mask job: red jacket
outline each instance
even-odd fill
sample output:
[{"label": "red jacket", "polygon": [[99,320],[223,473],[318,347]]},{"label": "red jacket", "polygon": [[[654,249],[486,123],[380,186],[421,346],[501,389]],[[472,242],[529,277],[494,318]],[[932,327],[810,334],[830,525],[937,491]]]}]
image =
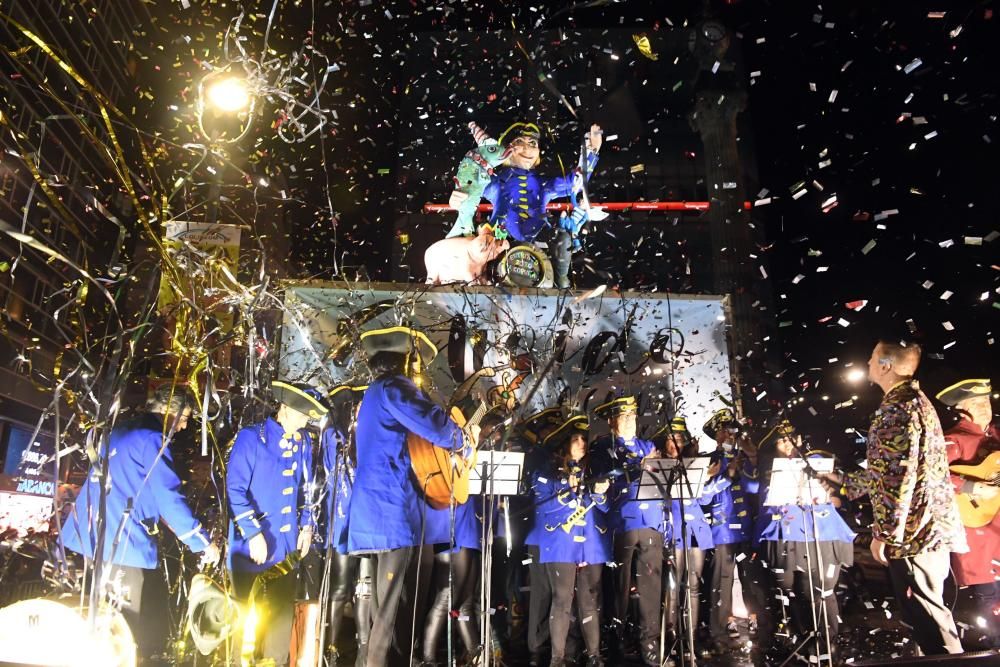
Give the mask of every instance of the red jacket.
[{"label": "red jacket", "polygon": [[[1000,554],[1000,513],[990,523],[980,528],[966,528],[966,534],[970,549],[969,553],[952,555],[953,567],[958,585],[963,586],[992,583],[1000,577],[1000,569],[994,565],[993,559]],[[984,432],[976,423],[963,419],[945,434],[949,463],[975,465],[982,461],[990,452],[1000,450],[1000,433],[994,423]],[[970,492],[973,482],[953,473],[951,477],[956,493]]]}]

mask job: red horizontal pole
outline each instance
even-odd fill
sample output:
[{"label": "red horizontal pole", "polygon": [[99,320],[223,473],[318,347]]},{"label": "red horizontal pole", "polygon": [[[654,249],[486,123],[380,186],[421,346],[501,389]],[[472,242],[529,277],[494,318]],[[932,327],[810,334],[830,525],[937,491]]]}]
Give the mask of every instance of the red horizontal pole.
[{"label": "red horizontal pole", "polygon": [[[625,211],[629,210],[640,211],[708,211],[710,203],[706,201],[673,201],[653,202],[638,201],[634,202],[594,202],[591,206],[608,211]],[[426,203],[423,208],[424,213],[445,213],[454,210],[447,204]],[[545,209],[550,212],[570,211],[573,207],[570,203],[549,203]],[[481,213],[487,213],[493,210],[492,204],[480,204],[476,210]],[[752,206],[750,201],[745,201],[743,210],[749,210]]]}]

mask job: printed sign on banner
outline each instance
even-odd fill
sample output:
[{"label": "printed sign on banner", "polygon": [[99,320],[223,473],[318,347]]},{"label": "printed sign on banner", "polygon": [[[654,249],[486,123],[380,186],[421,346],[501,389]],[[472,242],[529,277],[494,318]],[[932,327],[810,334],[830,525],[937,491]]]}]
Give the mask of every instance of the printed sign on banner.
[{"label": "printed sign on banner", "polygon": [[[428,370],[430,394],[444,403],[457,392],[487,393],[487,398],[524,416],[553,405],[569,405],[588,412],[614,395],[633,394],[640,399],[640,432],[647,436],[666,423],[674,402],[695,436],[701,435],[700,425],[733,394],[726,336],[725,297],[601,291],[584,294],[544,289],[505,290],[492,287],[443,286],[430,289],[413,285],[375,283],[353,288],[343,283],[307,282],[287,284],[278,377],[328,386],[366,378],[358,338],[363,331],[404,324],[424,331],[438,347],[439,355]],[[601,432],[600,420],[593,421],[595,435]],[[715,446],[702,436],[702,449]]]}]

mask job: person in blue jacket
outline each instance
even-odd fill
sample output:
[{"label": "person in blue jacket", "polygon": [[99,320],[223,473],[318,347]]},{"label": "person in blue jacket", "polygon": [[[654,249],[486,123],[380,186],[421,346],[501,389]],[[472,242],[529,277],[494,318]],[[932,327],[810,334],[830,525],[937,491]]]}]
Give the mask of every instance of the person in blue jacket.
[{"label": "person in blue jacket", "polygon": [[[533,243],[548,224],[546,206],[552,199],[572,195],[578,171],[551,178],[541,178],[533,171],[541,160],[540,146],[541,134],[537,125],[529,123],[514,123],[500,137],[499,142],[503,143],[505,138],[510,137],[509,145],[510,153],[504,167],[493,175],[482,196],[494,205],[490,221],[493,227],[504,231],[517,241]],[[551,250],[557,288],[569,288],[568,277],[571,241],[571,232],[560,227],[557,231]],[[585,139],[587,147],[585,162],[581,159],[579,170],[585,172],[588,179],[596,167],[603,136],[599,125],[592,125]],[[455,189],[448,203],[457,210],[468,195]]]},{"label": "person in blue jacket", "polygon": [[414,478],[406,440],[408,433],[415,433],[436,446],[460,453],[478,436],[479,427],[471,427],[468,441],[461,428],[406,375],[434,359],[436,348],[423,333],[401,326],[363,332],[361,342],[374,378],[362,398],[358,413],[356,430],[357,464],[348,520],[348,551],[353,555],[371,555],[374,560],[375,609],[367,658],[368,667],[381,667],[396,663],[409,666],[414,607],[417,595],[417,561],[419,556],[421,567],[429,567],[429,549],[423,549],[422,531],[427,505]]},{"label": "person in blue jacket", "polygon": [[[803,489],[802,504],[767,505],[771,478],[770,466],[768,466],[767,478],[761,490],[761,508],[755,525],[755,542],[772,575],[782,603],[782,616],[799,639],[792,637],[792,644],[797,645],[802,637],[818,628],[820,633],[818,655],[827,654],[826,637],[828,632],[831,648],[836,648],[835,638],[839,632],[839,608],[835,591],[842,567],[852,566],[854,533],[838,512],[833,498],[824,493],[812,503],[804,502],[810,488]],[[789,422],[781,421],[760,443],[765,459],[806,457],[810,459],[832,455],[818,450],[805,453],[801,437]],[[769,629],[773,628],[773,621],[768,622]],[[812,625],[815,616],[817,626]]]},{"label": "person in blue jacket", "polygon": [[610,434],[597,439],[591,446],[591,470],[599,476],[618,469],[625,473],[611,485],[608,520],[614,534],[615,588],[613,651],[620,656],[633,579],[638,597],[640,652],[645,665],[658,664],[661,620],[664,508],[662,502],[638,499],[642,465],[646,460],[660,455],[654,443],[637,437],[637,402],[633,396],[622,396],[593,408],[594,415],[609,422]]},{"label": "person in blue jacket", "polygon": [[533,473],[531,493],[534,501],[535,521],[538,527],[539,559],[544,566],[552,593],[549,621],[551,640],[551,667],[562,667],[567,664],[566,643],[571,624],[574,602],[586,649],[588,667],[603,665],[600,654],[600,591],[603,566],[611,557],[610,537],[604,516],[609,508],[607,493],[610,485],[607,480],[587,479],[589,423],[583,415],[572,416],[545,439],[544,445],[553,455],[550,465]]},{"label": "person in blue jacket", "polygon": [[328,413],[320,392],[306,385],[272,381],[271,393],[278,407],[272,417],[239,430],[230,451],[226,474],[226,483],[231,520],[229,530],[229,560],[235,596],[248,602],[257,577],[277,566],[285,573],[268,580],[263,589],[255,594],[254,603],[259,618],[255,654],[258,659],[271,659],[279,666],[288,664],[297,577],[292,566],[307,553],[311,544],[314,524],[311,506],[312,446],[304,429],[311,422],[318,422]]},{"label": "person in blue jacket", "polygon": [[[720,474],[721,463],[717,461],[708,468],[700,496],[693,499],[671,499],[665,530],[665,545],[670,565],[673,583],[667,587],[667,615],[668,635],[679,632],[678,616],[682,608],[681,597],[690,592],[692,629],[698,628],[701,589],[706,553],[715,547],[713,533],[701,506],[731,486],[731,478]],[[680,460],[697,456],[697,446],[687,428],[685,418],[678,416],[671,420],[663,445],[664,458]],[[681,574],[686,571],[687,591]]]},{"label": "person in blue jacket", "polygon": [[[158,565],[158,527],[162,520],[192,552],[202,553],[202,564],[215,564],[221,555],[188,506],[181,488],[181,482],[174,470],[169,445],[175,434],[186,428],[192,409],[186,390],[172,385],[164,385],[156,390],[146,402],[144,411],[116,425],[98,452],[100,459],[107,457],[109,485],[106,498],[102,553],[102,588],[116,589],[121,611],[132,630],[140,656],[144,657],[161,648],[167,632],[154,624],[142,622],[143,585],[154,573]],[[59,536],[64,547],[92,561],[97,550],[98,509],[102,482],[102,466],[99,462],[92,466]]]},{"label": "person in blue jacket", "polygon": [[[552,597],[548,578],[539,553],[540,534],[545,528],[535,520],[535,513],[529,497],[530,492],[521,497],[509,498],[515,515],[524,519],[513,530],[523,535],[524,559],[527,563],[528,574],[530,586],[529,590],[526,641],[529,654],[529,666],[540,667],[543,662],[543,653],[550,640],[548,620]],[[565,419],[560,407],[550,407],[526,417],[518,427],[525,446],[525,468],[523,474],[525,488],[529,489],[536,471],[550,468],[551,453],[542,447],[545,438],[564,423]]]},{"label": "person in blue jacket", "polygon": [[356,452],[354,437],[356,409],[362,393],[367,387],[342,384],[335,387],[327,394],[325,403],[330,409],[321,437],[321,447],[325,480],[324,491],[325,497],[323,523],[326,537],[325,544],[329,557],[329,638],[330,642],[329,661],[335,666],[340,655],[336,638],[343,624],[347,604],[353,600],[358,649],[357,664],[365,664],[370,635],[371,567],[370,559],[350,556],[347,550],[348,518],[352,488],[354,483]]},{"label": "person in blue jacket", "polygon": [[744,600],[750,615],[749,628],[751,636],[756,636],[758,620],[767,604],[764,576],[753,556],[752,547],[754,518],[757,504],[755,497],[759,484],[756,464],[757,452],[752,444],[741,432],[741,427],[730,408],[723,408],[714,413],[703,427],[704,433],[716,443],[716,450],[712,454],[713,461],[721,464],[719,475],[726,475],[732,484],[715,496],[708,505],[715,548],[712,560],[711,586],[709,598],[711,602],[709,627],[715,650],[723,654],[731,648],[730,642],[739,637],[739,629],[733,613],[732,594],[735,574],[739,574]]}]

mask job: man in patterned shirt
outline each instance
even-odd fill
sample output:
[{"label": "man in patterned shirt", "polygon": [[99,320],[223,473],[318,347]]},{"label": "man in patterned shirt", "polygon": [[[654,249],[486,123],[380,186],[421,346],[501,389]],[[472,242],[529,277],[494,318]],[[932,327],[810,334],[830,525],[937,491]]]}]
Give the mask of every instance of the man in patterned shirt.
[{"label": "man in patterned shirt", "polygon": [[881,340],[875,347],[868,363],[870,381],[883,389],[885,395],[873,419],[868,435],[867,469],[847,479],[848,494],[853,498],[869,493],[874,515],[871,550],[875,560],[889,568],[890,577],[905,621],[913,628],[915,638],[924,654],[962,653],[962,647],[951,612],[943,601],[943,587],[949,571],[950,552],[967,552],[965,534],[958,512],[950,479],[946,446],[939,419],[932,405],[913,378],[920,362],[920,347]]}]

